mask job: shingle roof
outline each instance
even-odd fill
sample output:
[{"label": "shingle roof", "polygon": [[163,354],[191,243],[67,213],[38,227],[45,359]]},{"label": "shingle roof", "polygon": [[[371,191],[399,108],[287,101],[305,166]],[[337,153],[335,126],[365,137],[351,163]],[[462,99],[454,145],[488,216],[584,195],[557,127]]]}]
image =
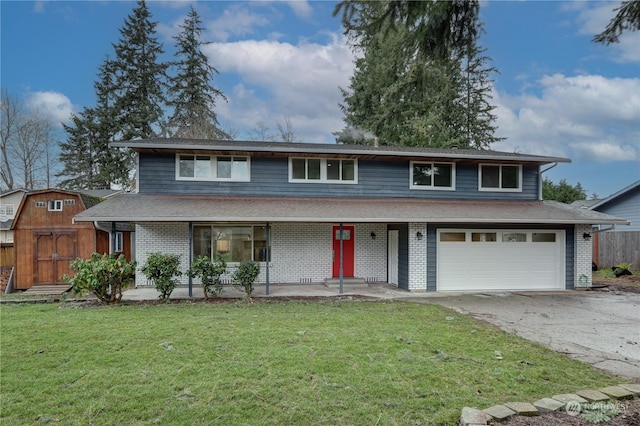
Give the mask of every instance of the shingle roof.
[{"label": "shingle roof", "polygon": [[139,150],[149,149],[221,151],[294,154],[348,155],[359,156],[432,158],[473,160],[484,161],[506,161],[529,162],[544,164],[556,162],[570,163],[571,159],[559,157],[552,157],[486,150],[464,149],[425,148],[396,146],[384,146],[337,144],[295,143],[275,142],[241,141],[165,138],[126,141],[110,143],[114,147],[127,147]]},{"label": "shingle roof", "polygon": [[547,224],[628,224],[627,220],[585,209],[578,208],[552,201],[451,201],[416,199],[382,198],[305,198],[218,196],[189,196],[134,194],[118,194],[77,215],[74,220],[78,221],[197,222],[205,221],[252,222],[331,222],[376,223],[407,222]]}]

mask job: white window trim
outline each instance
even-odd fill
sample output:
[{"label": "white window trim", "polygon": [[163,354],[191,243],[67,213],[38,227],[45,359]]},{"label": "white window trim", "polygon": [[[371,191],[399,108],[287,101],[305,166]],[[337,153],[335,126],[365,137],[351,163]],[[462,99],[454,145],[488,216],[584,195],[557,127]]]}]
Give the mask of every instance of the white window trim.
[{"label": "white window trim", "polygon": [[4,204],[0,205],[0,215],[3,215],[13,217],[15,213],[14,206],[14,204]]},{"label": "white window trim", "polygon": [[[411,161],[409,171],[409,179],[410,189],[422,190],[449,191],[455,191],[456,185],[456,168],[455,163],[445,162],[435,162],[415,161]],[[422,185],[414,185],[413,180],[413,173],[414,165],[418,164],[421,165],[431,165],[432,169],[436,163],[439,164],[446,164],[452,166],[451,171],[452,175],[451,178],[451,182],[452,186],[448,187],[436,186],[433,185],[434,179],[432,179],[432,184],[428,186]]]},{"label": "white window trim", "polygon": [[[47,203],[47,207],[48,211],[63,211],[63,200],[49,200]],[[52,204],[53,202],[53,208],[51,208]]]},{"label": "white window trim", "polygon": [[[175,179],[181,181],[216,181],[239,182],[250,182],[251,174],[251,157],[244,155],[221,155],[217,156],[213,155],[185,154],[176,154],[175,159]],[[208,178],[198,177],[186,177],[180,176],[180,156],[209,157],[210,169],[210,175]],[[247,176],[244,178],[217,178],[217,157],[231,157],[233,163],[233,158],[245,158],[247,165]]]},{"label": "white window trim", "polygon": [[123,232],[119,231],[116,231],[115,234],[114,243],[114,247],[112,248],[112,252],[122,252],[124,243],[123,242]]},{"label": "white window trim", "polygon": [[[478,191],[489,192],[522,192],[522,181],[523,171],[522,165],[486,163],[482,163],[478,165]],[[482,186],[482,166],[495,166],[499,167],[499,184],[502,185],[502,169],[504,166],[511,167],[518,167],[518,188],[502,188],[501,186],[496,188],[486,188]]]},{"label": "white window trim", "polygon": [[[349,185],[354,184],[358,184],[358,159],[342,158],[324,158],[302,157],[289,157],[288,166],[288,179],[289,183],[312,183],[335,184],[345,184]],[[292,162],[294,159],[303,160],[310,160],[320,159],[320,179],[293,179],[293,169]],[[327,160],[343,161],[345,160],[354,162],[354,180],[341,180],[343,179],[335,180],[327,179]]]}]

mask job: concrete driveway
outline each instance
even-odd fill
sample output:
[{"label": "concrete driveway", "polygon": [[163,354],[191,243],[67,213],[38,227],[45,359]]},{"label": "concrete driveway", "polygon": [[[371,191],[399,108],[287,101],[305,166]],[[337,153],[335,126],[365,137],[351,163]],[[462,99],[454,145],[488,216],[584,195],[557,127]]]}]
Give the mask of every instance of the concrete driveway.
[{"label": "concrete driveway", "polygon": [[567,354],[571,357],[640,382],[640,294],[571,291],[548,293],[500,293],[441,295],[427,298],[430,302],[447,307],[494,325],[501,329],[546,346],[558,352]]}]

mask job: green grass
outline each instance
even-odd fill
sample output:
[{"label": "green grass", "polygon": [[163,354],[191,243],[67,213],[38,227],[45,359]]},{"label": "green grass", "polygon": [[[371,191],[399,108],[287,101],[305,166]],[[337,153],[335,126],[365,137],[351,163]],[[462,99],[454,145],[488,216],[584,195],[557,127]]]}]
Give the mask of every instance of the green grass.
[{"label": "green grass", "polygon": [[506,401],[533,401],[545,396],[619,383],[620,379],[439,306],[396,302],[243,303],[227,304],[184,303],[77,308],[56,304],[12,304],[0,306],[0,423],[9,425],[53,423],[86,425],[203,424],[238,425],[380,425],[455,424],[463,406],[485,408]]}]

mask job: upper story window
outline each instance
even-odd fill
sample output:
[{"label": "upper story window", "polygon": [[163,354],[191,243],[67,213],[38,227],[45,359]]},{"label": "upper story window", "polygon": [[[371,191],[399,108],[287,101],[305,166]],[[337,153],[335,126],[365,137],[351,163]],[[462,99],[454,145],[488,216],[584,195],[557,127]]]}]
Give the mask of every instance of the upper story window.
[{"label": "upper story window", "polygon": [[520,165],[504,165],[482,164],[479,167],[479,191],[508,191],[515,192],[522,191],[522,169]]},{"label": "upper story window", "polygon": [[63,209],[63,201],[61,200],[49,200],[48,203],[48,211],[62,211]]},{"label": "upper story window", "polygon": [[0,205],[0,215],[9,216],[13,216],[14,214],[14,205],[12,204],[2,204],[4,205]]},{"label": "upper story window", "polygon": [[289,163],[289,182],[311,182],[334,183],[348,183],[353,184],[357,183],[357,161],[352,159],[330,159],[308,158],[290,158]]},{"label": "upper story window", "polygon": [[411,162],[411,189],[424,189],[451,190],[455,189],[455,165],[452,163],[438,163],[416,162]]},{"label": "upper story window", "polygon": [[220,156],[198,155],[186,155],[180,154],[176,156],[176,179],[181,180],[215,180],[242,181],[246,182],[250,181],[249,157],[243,156]]}]

